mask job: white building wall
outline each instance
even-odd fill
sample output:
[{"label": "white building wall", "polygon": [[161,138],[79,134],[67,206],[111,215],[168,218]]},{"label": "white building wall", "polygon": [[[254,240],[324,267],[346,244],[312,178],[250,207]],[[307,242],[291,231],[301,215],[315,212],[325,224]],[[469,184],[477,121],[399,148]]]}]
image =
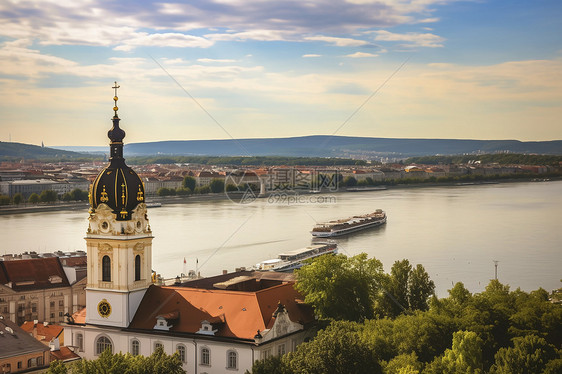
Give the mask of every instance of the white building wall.
[{"label": "white building wall", "polygon": [[[271,355],[278,355],[280,345],[284,345],[285,353],[292,351],[301,343],[307,335],[307,331],[301,331],[283,338],[271,341],[259,346],[243,343],[217,341],[212,338],[185,338],[169,336],[165,334],[148,334],[125,331],[119,329],[103,328],[88,326],[66,325],[64,331],[66,345],[77,346],[77,334],[82,334],[84,343],[84,351],[75,351],[85,359],[96,359],[98,356],[95,351],[97,339],[101,336],[107,336],[113,344],[113,353],[124,353],[131,352],[132,340],[136,339],[140,342],[140,355],[148,356],[154,353],[157,341],[163,345],[165,353],[170,354],[175,353],[178,344],[184,345],[186,349],[186,361],[182,367],[189,374],[209,374],[242,373],[251,369],[253,362],[265,358],[264,351]],[[238,367],[234,369],[227,369],[228,351],[235,351],[238,355]],[[210,350],[210,365],[202,365],[201,360],[201,350],[204,346]]]}]

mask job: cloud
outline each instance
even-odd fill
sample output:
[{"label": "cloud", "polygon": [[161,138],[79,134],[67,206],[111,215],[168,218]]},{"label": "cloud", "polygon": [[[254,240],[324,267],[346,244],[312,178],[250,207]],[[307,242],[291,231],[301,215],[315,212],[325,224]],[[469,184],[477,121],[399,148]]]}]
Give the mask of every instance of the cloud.
[{"label": "cloud", "polygon": [[324,42],[340,47],[351,47],[364,46],[370,44],[369,42],[362,40],[348,38],[332,37],[326,36],[316,36],[312,37],[306,37],[303,39],[310,41],[320,41]]},{"label": "cloud", "polygon": [[223,33],[218,33],[206,34],[205,37],[213,41],[243,41],[247,40],[270,41],[278,41],[291,39],[289,33],[277,30],[254,30],[252,31],[241,32]]},{"label": "cloud", "polygon": [[[446,0],[405,0],[400,2],[387,0],[360,0],[335,2],[331,0],[288,0],[281,2],[257,0],[195,0],[187,3],[148,1],[137,2],[129,0],[108,5],[104,0],[87,0],[79,2],[51,0],[6,0],[0,4],[0,36],[18,39],[36,40],[41,45],[72,45],[105,46],[127,51],[140,46],[155,46],[165,43],[170,46],[180,48],[207,48],[212,41],[277,40],[291,41],[316,40],[307,38],[314,34],[327,35],[336,35],[418,22],[434,22],[432,5]],[[334,40],[329,42],[339,46],[350,42]],[[202,38],[201,29],[206,33]]]},{"label": "cloud", "polygon": [[300,56],[303,58],[313,58],[322,57],[322,55],[318,54],[307,54]]},{"label": "cloud", "polygon": [[415,47],[429,47],[433,48],[438,47],[443,47],[443,43],[445,39],[437,35],[429,33],[417,33],[413,32],[402,34],[394,33],[384,30],[379,31],[374,31],[375,36],[375,40],[379,41],[402,42],[406,42],[409,44],[403,44],[403,46]]},{"label": "cloud", "polygon": [[231,63],[236,62],[236,60],[230,59],[215,59],[205,58],[201,58],[196,60],[199,62],[206,63]]},{"label": "cloud", "polygon": [[207,39],[200,37],[178,33],[157,33],[153,34],[143,33],[136,33],[133,37],[125,40],[121,44],[114,48],[114,50],[123,51],[129,51],[136,47],[141,46],[170,47],[180,48],[191,47],[208,48],[214,44],[213,42]]},{"label": "cloud", "polygon": [[363,58],[374,57],[378,57],[378,54],[374,54],[361,52],[355,52],[357,53],[350,54],[345,56],[345,57],[354,58]]}]

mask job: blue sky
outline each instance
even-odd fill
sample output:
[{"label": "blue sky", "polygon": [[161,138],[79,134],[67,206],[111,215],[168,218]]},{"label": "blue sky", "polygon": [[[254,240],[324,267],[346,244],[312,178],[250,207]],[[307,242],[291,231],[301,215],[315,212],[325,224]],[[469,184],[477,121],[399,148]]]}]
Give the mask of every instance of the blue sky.
[{"label": "blue sky", "polygon": [[276,137],[328,134],[377,137],[546,140],[561,139],[562,93],[562,3],[558,1],[335,0],[256,0],[132,1],[5,0],[0,5],[0,140],[57,146],[107,144],[106,131],[111,127],[113,82],[119,82],[119,112],[128,143],[175,139],[202,139]]}]

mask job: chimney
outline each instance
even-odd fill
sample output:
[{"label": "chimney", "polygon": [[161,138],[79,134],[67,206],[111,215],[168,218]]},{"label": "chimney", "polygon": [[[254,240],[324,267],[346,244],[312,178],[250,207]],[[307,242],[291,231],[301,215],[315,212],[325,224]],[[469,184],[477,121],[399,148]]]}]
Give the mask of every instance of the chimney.
[{"label": "chimney", "polygon": [[58,338],[54,338],[49,344],[49,347],[51,351],[56,351],[60,350],[60,345],[59,340]]},{"label": "chimney", "polygon": [[229,272],[227,270],[223,270],[222,273],[224,275],[225,275]]},{"label": "chimney", "polygon": [[44,327],[47,327],[49,323],[50,322],[47,321],[43,322]]}]

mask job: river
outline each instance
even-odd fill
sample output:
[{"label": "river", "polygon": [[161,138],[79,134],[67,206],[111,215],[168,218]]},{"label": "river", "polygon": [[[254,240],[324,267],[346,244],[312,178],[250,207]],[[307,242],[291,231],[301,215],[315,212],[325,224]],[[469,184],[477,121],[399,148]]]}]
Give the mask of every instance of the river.
[{"label": "river", "polygon": [[[562,181],[552,181],[392,189],[380,191],[310,195],[302,196],[298,203],[275,198],[258,199],[248,204],[237,204],[227,200],[196,201],[180,204],[165,204],[161,207],[149,209],[149,218],[155,238],[153,244],[153,268],[165,277],[173,277],[189,269],[198,269],[205,276],[216,275],[224,269],[232,272],[235,267],[246,266],[274,257],[279,253],[304,247],[312,243],[309,231],[315,223],[370,212],[378,208],[385,210],[389,217],[386,225],[356,233],[337,240],[341,254],[354,255],[363,252],[382,261],[387,272],[395,261],[406,258],[413,264],[422,263],[435,283],[438,296],[444,298],[454,282],[462,281],[471,292],[481,292],[494,275],[494,260],[498,261],[498,279],[503,283],[529,291],[542,287],[549,291],[561,287],[562,270]],[[0,254],[30,251],[43,252],[85,250],[84,238],[88,213],[84,211],[58,211],[0,216]]]}]

